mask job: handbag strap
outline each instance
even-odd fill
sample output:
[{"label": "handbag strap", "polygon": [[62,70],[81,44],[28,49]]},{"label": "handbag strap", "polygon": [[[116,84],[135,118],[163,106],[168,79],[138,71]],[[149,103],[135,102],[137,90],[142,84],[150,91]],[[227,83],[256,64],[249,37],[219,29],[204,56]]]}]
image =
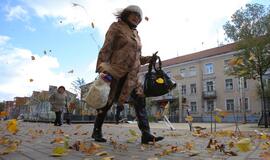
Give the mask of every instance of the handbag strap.
[{"label": "handbag strap", "polygon": [[[149,63],[148,70],[149,74],[152,70],[153,67],[155,71],[160,71],[162,67],[162,63],[160,58],[161,57],[157,56],[158,63],[156,63],[156,61],[152,61]],[[158,67],[157,65],[158,64]]]},{"label": "handbag strap", "polygon": [[155,71],[160,71],[162,67],[162,63],[160,58],[161,57],[157,56],[158,63],[158,67],[157,69],[156,62],[154,62],[154,66],[153,64]]}]

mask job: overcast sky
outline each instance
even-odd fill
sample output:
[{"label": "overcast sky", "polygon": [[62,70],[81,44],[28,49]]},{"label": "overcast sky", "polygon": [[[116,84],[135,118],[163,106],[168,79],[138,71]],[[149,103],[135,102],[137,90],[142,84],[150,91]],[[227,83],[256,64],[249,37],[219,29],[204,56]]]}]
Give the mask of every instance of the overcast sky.
[{"label": "overcast sky", "polygon": [[144,17],[149,17],[148,22],[144,19],[138,27],[138,30],[143,44],[142,55],[150,55],[156,51],[159,51],[159,56],[163,60],[215,47],[222,43],[224,44],[229,43],[224,40],[224,32],[222,27],[230,18],[234,12],[249,3],[259,3],[267,6],[270,4],[269,0],[202,0],[204,1],[195,0],[98,0],[0,0],[0,72],[1,76],[0,81],[0,100],[11,100],[16,96],[31,96],[33,90],[39,91],[44,90],[48,90],[49,85],[64,85],[67,89],[71,90],[71,82],[75,80],[79,77],[84,79],[87,83],[93,80],[96,75],[94,72],[98,52],[103,43],[105,34],[110,24],[116,20],[113,14],[129,5],[133,4],[138,5],[142,8]]}]

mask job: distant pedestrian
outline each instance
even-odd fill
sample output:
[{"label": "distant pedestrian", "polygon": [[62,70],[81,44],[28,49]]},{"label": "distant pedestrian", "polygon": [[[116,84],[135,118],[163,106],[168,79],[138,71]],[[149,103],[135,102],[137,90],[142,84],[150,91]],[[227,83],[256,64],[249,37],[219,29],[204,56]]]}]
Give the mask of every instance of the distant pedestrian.
[{"label": "distant pedestrian", "polygon": [[63,111],[67,104],[67,96],[65,91],[65,87],[63,86],[59,86],[61,87],[58,87],[57,91],[52,94],[49,99],[49,103],[50,102],[52,106],[51,110],[55,112],[56,117],[54,123],[55,126],[61,126],[63,123],[62,119],[62,115]]}]

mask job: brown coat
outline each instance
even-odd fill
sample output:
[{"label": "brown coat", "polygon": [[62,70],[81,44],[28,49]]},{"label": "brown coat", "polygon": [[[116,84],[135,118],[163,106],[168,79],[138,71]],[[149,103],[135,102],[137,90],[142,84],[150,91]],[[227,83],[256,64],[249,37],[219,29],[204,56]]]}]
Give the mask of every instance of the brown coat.
[{"label": "brown coat", "polygon": [[[111,74],[114,78],[111,84],[111,89],[108,102],[111,105],[113,101],[117,101],[120,105],[124,103],[128,98],[132,90],[136,89],[137,94],[143,96],[142,85],[138,81],[138,73],[141,65],[145,64],[150,62],[152,56],[142,57],[141,54],[141,42],[137,30],[133,29],[130,29],[128,25],[124,22],[119,20],[120,21],[112,23],[106,34],[105,41],[99,53],[97,62],[97,66],[96,71],[99,72],[107,72]],[[120,85],[119,80],[123,79],[125,77],[124,81]],[[116,93],[120,92],[119,97],[116,97]],[[121,90],[121,86],[124,85]]]}]

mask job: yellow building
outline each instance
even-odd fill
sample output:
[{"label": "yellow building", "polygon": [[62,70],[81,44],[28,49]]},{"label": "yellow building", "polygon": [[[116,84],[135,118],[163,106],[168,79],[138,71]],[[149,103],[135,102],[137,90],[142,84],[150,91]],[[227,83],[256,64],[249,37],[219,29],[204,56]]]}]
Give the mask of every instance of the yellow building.
[{"label": "yellow building", "polygon": [[[177,82],[177,88],[166,95],[159,97],[149,98],[147,101],[151,111],[151,114],[154,115],[162,110],[162,102],[170,102],[170,113],[169,117],[172,122],[183,122],[188,110],[193,117],[195,121],[205,122],[210,120],[211,109],[215,110],[218,108],[228,112],[230,114],[221,121],[226,122],[232,122],[236,117],[242,122],[245,112],[248,122],[256,122],[260,119],[261,101],[257,93],[257,88],[258,82],[254,80],[241,79],[226,75],[225,71],[227,69],[229,60],[236,54],[239,53],[234,49],[235,43],[226,45],[190,54],[166,60],[162,62],[162,67],[165,72]],[[140,76],[142,80],[148,68],[146,65],[141,68]]]}]

